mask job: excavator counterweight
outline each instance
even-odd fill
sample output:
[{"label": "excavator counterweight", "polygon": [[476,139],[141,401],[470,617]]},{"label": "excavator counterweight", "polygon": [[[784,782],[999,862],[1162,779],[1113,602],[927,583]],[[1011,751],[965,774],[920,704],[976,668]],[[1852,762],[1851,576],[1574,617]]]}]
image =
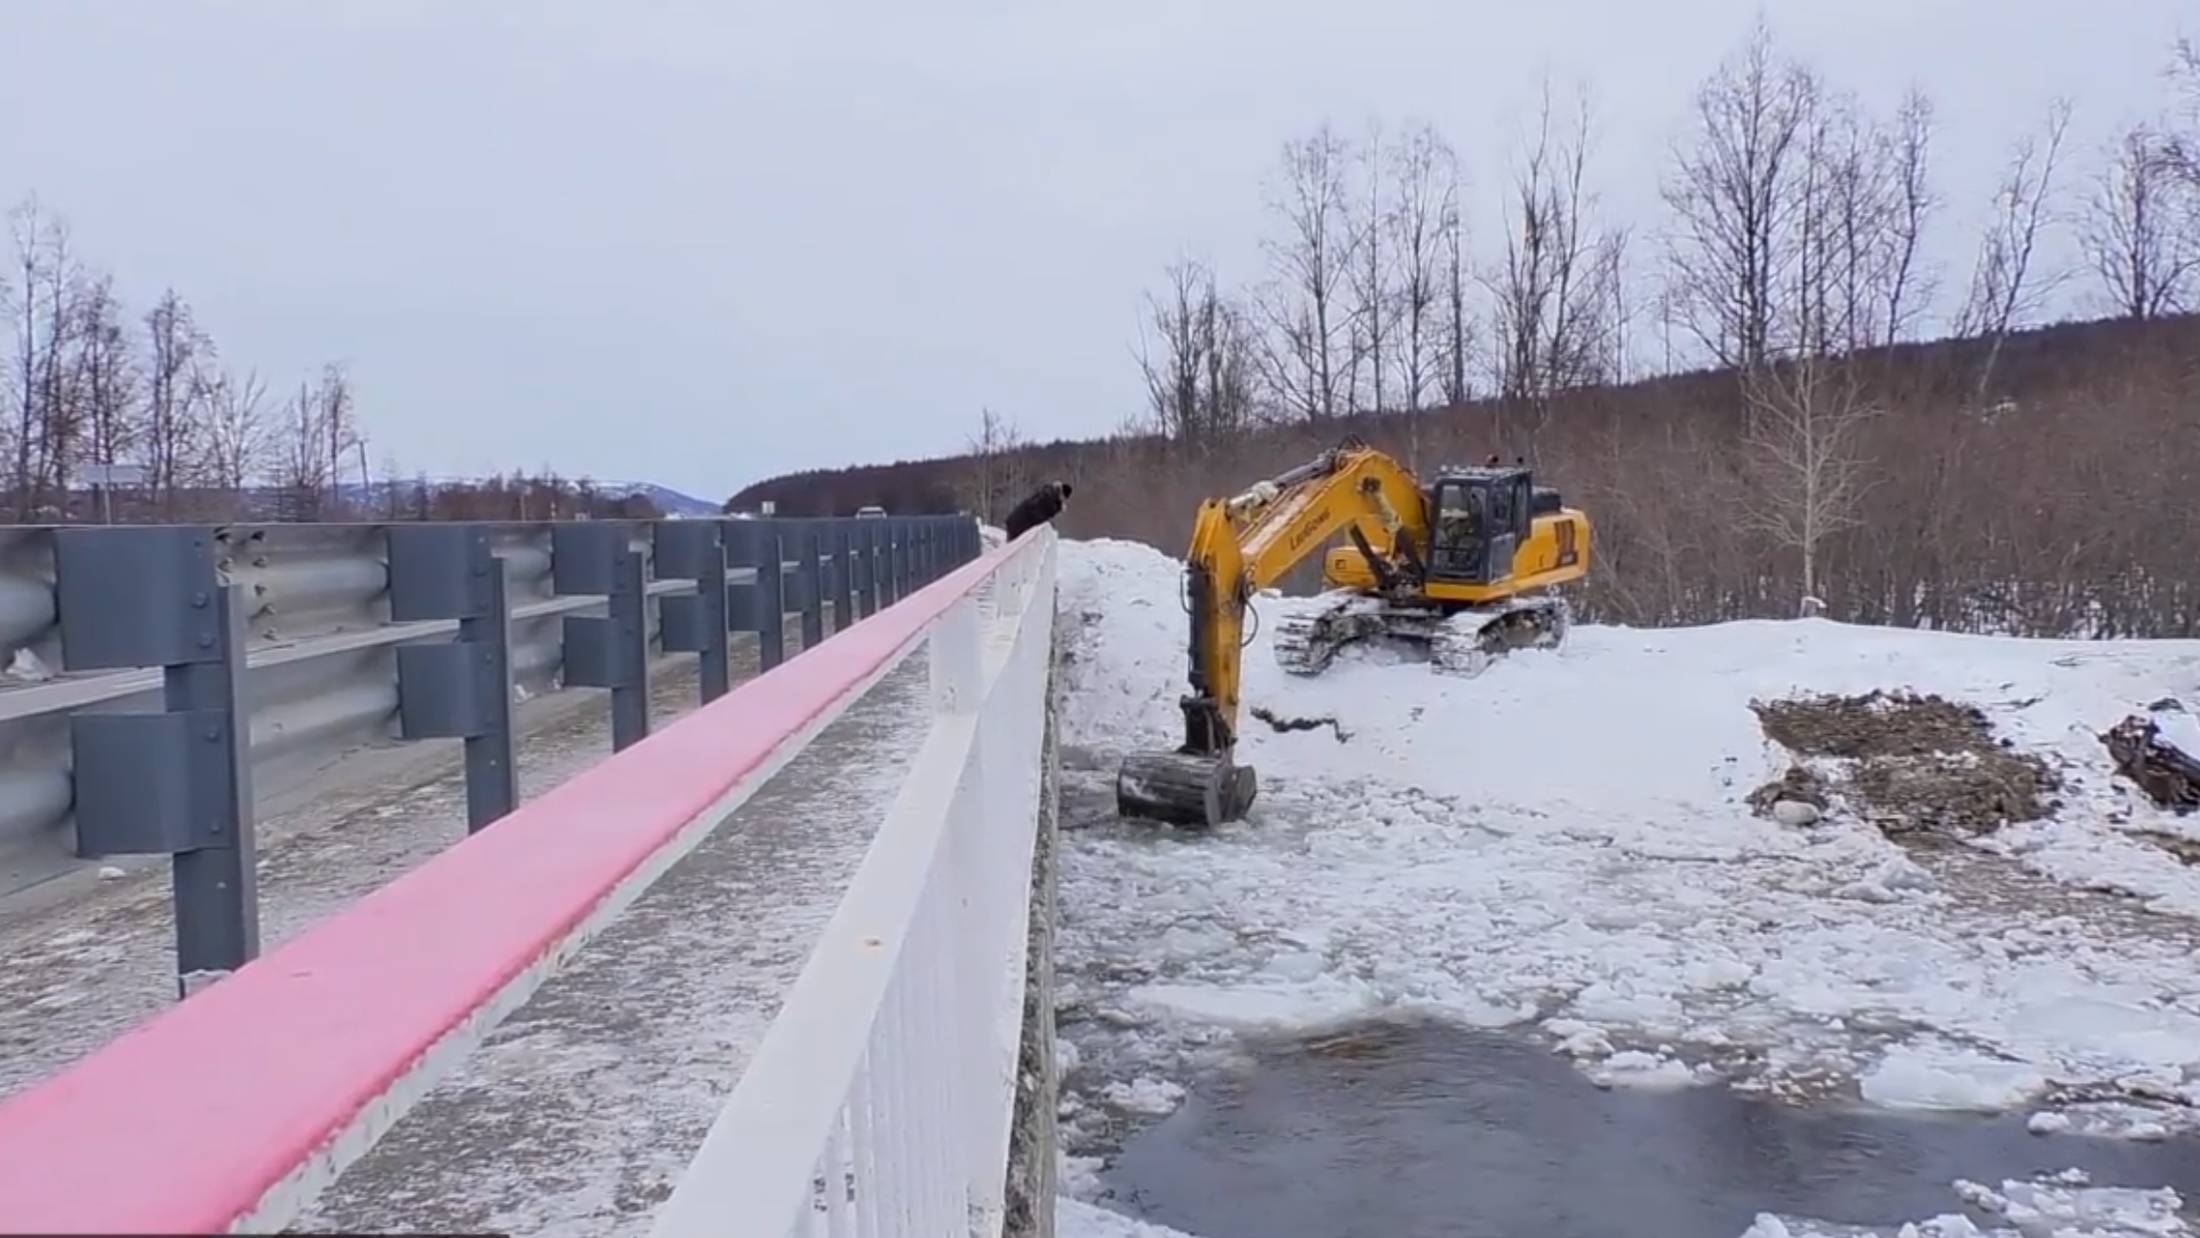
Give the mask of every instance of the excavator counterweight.
[{"label": "excavator counterweight", "polygon": [[1350,541],[1326,552],[1322,600],[1280,621],[1272,643],[1280,666],[1292,675],[1318,675],[1348,643],[1383,638],[1421,647],[1439,672],[1474,674],[1508,651],[1561,644],[1571,619],[1563,599],[1545,591],[1583,578],[1590,562],[1590,525],[1584,513],[1563,506],[1556,492],[1536,487],[1527,468],[1445,469],[1425,488],[1401,463],[1354,438],[1312,460],[1228,499],[1202,502],[1186,559],[1190,692],[1182,699],[1185,739],[1175,750],[1134,753],[1123,761],[1116,783],[1121,816],[1208,827],[1244,817],[1257,792],[1254,771],[1234,760],[1245,624],[1252,598],[1342,535]]}]

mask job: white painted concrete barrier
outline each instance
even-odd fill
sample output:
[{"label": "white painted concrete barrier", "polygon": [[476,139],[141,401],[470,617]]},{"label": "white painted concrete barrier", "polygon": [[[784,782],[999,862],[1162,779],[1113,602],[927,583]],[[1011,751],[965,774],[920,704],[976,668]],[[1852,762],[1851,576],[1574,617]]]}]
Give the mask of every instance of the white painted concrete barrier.
[{"label": "white painted concrete barrier", "polygon": [[675,1192],[657,1213],[654,1238],[702,1238],[706,1235],[988,1236],[1000,1233],[1024,989],[1031,870],[1042,784],[1041,755],[1054,604],[1054,539],[1044,530],[1020,541],[984,587],[950,606],[933,629],[930,647],[934,719],[920,756],[808,964]]}]

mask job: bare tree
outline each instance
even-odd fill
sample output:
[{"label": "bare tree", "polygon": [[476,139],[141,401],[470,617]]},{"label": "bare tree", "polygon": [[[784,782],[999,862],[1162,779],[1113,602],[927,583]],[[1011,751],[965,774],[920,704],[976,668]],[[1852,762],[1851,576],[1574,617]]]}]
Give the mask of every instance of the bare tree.
[{"label": "bare tree", "polygon": [[1469,244],[1461,211],[1461,178],[1455,166],[1444,188],[1439,217],[1439,231],[1442,255],[1443,339],[1441,351],[1443,397],[1448,407],[1464,406],[1470,397],[1467,363],[1476,340],[1467,294],[1471,274],[1466,256]]},{"label": "bare tree", "polygon": [[1316,421],[1334,418],[1349,405],[1350,391],[1346,381],[1351,325],[1347,299],[1354,254],[1347,181],[1353,152],[1326,124],[1308,138],[1285,143],[1280,180],[1271,197],[1270,208],[1283,224],[1282,236],[1265,243],[1273,275],[1259,302],[1268,329],[1262,353],[1263,375],[1278,409],[1288,417]]},{"label": "bare tree", "polygon": [[1934,110],[1930,98],[1918,89],[1909,90],[1896,114],[1893,136],[1893,213],[1890,228],[1891,249],[1883,319],[1888,343],[1908,338],[1922,309],[1934,293],[1933,273],[1921,263],[1920,253],[1924,227],[1940,203],[1931,187],[1929,169]]},{"label": "bare tree", "polygon": [[1394,198],[1387,214],[1397,275],[1395,290],[1398,405],[1409,414],[1418,413],[1437,384],[1442,345],[1441,319],[1447,242],[1457,231],[1455,155],[1434,127],[1424,124],[1409,128],[1387,155],[1391,165]]},{"label": "bare tree", "polygon": [[2118,317],[2143,321],[2187,308],[2196,268],[2200,268],[2200,238],[2193,229],[2188,189],[2178,176],[2170,141],[2144,124],[2133,126],[2113,145],[2079,223],[2079,240],[2084,253],[2100,279],[2102,293]]},{"label": "bare tree", "polygon": [[295,395],[284,408],[276,479],[283,493],[285,517],[297,520],[320,518],[323,492],[330,479],[330,466],[334,455],[328,447],[329,439],[326,405],[312,383],[300,381]]},{"label": "bare tree", "polygon": [[120,304],[113,293],[112,278],[104,275],[86,281],[77,308],[79,316],[77,366],[86,422],[83,454],[87,463],[104,467],[103,487],[111,489],[114,483],[112,470],[135,446],[139,428],[136,416],[137,365],[122,323]]},{"label": "bare tree", "polygon": [[1720,364],[1747,369],[1761,364],[1773,351],[1782,298],[1795,257],[1792,230],[1800,205],[1794,181],[1819,94],[1814,78],[1798,66],[1777,64],[1769,28],[1761,21],[1739,57],[1726,63],[1699,87],[1695,102],[1697,122],[1694,146],[1676,151],[1674,170],[1662,190],[1676,222],[1668,253],[1677,307],[1690,329]]},{"label": "bare tree", "polygon": [[2173,129],[2167,136],[2166,152],[2175,168],[2188,183],[2200,183],[2200,136],[2191,131],[2200,125],[2200,45],[2189,39],[2180,39],[2175,45],[2167,74],[2185,100],[2186,129]]},{"label": "bare tree", "polygon": [[10,388],[13,416],[12,433],[15,456],[12,482],[18,520],[29,520],[35,508],[31,470],[39,407],[39,294],[50,258],[41,206],[34,196],[15,206],[10,213],[11,264],[8,294],[16,313],[13,336],[13,381]]},{"label": "bare tree", "polygon": [[980,433],[966,443],[971,465],[967,500],[983,524],[999,524],[1022,495],[1025,474],[1023,438],[1013,421],[987,408],[981,411]]},{"label": "bare tree", "polygon": [[67,227],[31,197],[10,212],[12,248],[10,279],[17,320],[14,341],[14,480],[18,518],[28,520],[45,505],[50,487],[66,484],[67,469],[81,415],[80,372],[75,362],[76,342],[82,323],[79,305],[84,276],[72,254]]},{"label": "bare tree", "polygon": [[[1391,315],[1395,295],[1391,268],[1392,208],[1384,193],[1387,152],[1380,127],[1371,125],[1363,142],[1358,146],[1355,161],[1361,173],[1353,204],[1346,217],[1352,254],[1348,285],[1351,303],[1349,366],[1346,388],[1352,411],[1383,412],[1388,406],[1384,369],[1395,344]],[[1363,368],[1370,377],[1363,400],[1360,375]]]},{"label": "bare tree", "polygon": [[[265,386],[256,372],[249,372],[240,379],[219,370],[202,373],[200,384],[206,416],[203,450],[204,474],[210,484],[232,500],[238,499],[263,466],[269,444],[264,416]],[[318,449],[309,432],[299,453],[318,459]],[[293,417],[299,412],[295,406],[288,411]],[[285,468],[286,475],[301,471]]]},{"label": "bare tree", "polygon": [[56,221],[48,232],[49,258],[39,294],[46,329],[38,364],[38,410],[32,480],[34,498],[50,494],[58,513],[66,514],[70,468],[76,458],[86,416],[80,357],[84,319],[81,311],[88,275],[73,255],[67,228]]},{"label": "bare tree", "polygon": [[1977,380],[1975,397],[1982,402],[1989,390],[2008,333],[2024,325],[2054,291],[2066,273],[2034,270],[2039,241],[2054,212],[2054,176],[2071,113],[2069,103],[2060,100],[2050,108],[2043,135],[2026,134],[2015,144],[2007,171],[1996,192],[1992,217],[1982,238],[1967,297],[1956,323],[1958,334],[1991,341]]},{"label": "bare tree", "polygon": [[1138,359],[1147,390],[1148,405],[1155,429],[1178,442],[1203,447],[1241,431],[1252,419],[1255,348],[1250,324],[1241,308],[1219,293],[1212,271],[1199,262],[1187,261],[1172,265],[1166,273],[1168,284],[1162,296],[1148,295],[1148,325],[1159,342],[1142,334]]},{"label": "bare tree", "polygon": [[189,305],[172,289],[168,289],[144,317],[147,342],[144,431],[148,486],[155,501],[165,510],[202,450],[204,373],[214,360],[212,341],[198,328]]},{"label": "bare tree", "polygon": [[1620,233],[1598,233],[1589,222],[1585,175],[1591,121],[1588,100],[1582,99],[1569,135],[1553,135],[1553,114],[1547,87],[1531,150],[1515,172],[1506,200],[1507,226],[1501,263],[1488,280],[1493,295],[1497,378],[1502,399],[1531,411],[1530,448],[1556,392],[1599,380],[1609,353],[1606,341],[1609,278],[1618,272],[1618,252],[1624,243]]},{"label": "bare tree", "polygon": [[1853,360],[1805,350],[1792,359],[1743,371],[1744,392],[1752,412],[1745,441],[1756,482],[1750,498],[1754,523],[1780,547],[1798,555],[1802,599],[1818,599],[1825,583],[1820,571],[1822,549],[1829,537],[1857,523],[1858,509],[1866,490],[1866,471],[1859,450],[1859,431],[1875,411],[1863,395],[1858,367]]},{"label": "bare tree", "polygon": [[346,456],[358,449],[364,441],[356,421],[353,392],[347,371],[341,363],[332,362],[325,364],[315,396],[320,406],[320,421],[324,444],[328,454],[327,482],[331,489],[330,500],[332,512],[340,513],[343,508],[341,489]]}]

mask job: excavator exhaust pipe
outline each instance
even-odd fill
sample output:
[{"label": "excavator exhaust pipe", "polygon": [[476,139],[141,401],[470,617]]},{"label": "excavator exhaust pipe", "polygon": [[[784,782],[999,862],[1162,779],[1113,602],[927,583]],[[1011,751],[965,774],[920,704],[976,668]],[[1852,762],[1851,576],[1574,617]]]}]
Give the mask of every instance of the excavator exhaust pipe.
[{"label": "excavator exhaust pipe", "polygon": [[1257,793],[1256,773],[1250,766],[1237,766],[1229,753],[1205,754],[1174,751],[1132,754],[1119,767],[1116,790],[1119,815],[1124,817],[1153,820],[1179,825],[1208,828],[1244,818]]}]

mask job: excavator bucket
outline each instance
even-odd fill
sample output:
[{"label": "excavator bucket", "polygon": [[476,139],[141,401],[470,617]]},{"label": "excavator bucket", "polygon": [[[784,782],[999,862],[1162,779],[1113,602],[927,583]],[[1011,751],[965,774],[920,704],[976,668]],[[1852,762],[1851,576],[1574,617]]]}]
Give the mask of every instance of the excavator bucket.
[{"label": "excavator bucket", "polygon": [[1236,765],[1228,753],[1206,754],[1171,751],[1131,754],[1120,766],[1117,781],[1117,799],[1119,815],[1197,827],[1211,827],[1242,818],[1255,798],[1257,787],[1253,768]]}]

